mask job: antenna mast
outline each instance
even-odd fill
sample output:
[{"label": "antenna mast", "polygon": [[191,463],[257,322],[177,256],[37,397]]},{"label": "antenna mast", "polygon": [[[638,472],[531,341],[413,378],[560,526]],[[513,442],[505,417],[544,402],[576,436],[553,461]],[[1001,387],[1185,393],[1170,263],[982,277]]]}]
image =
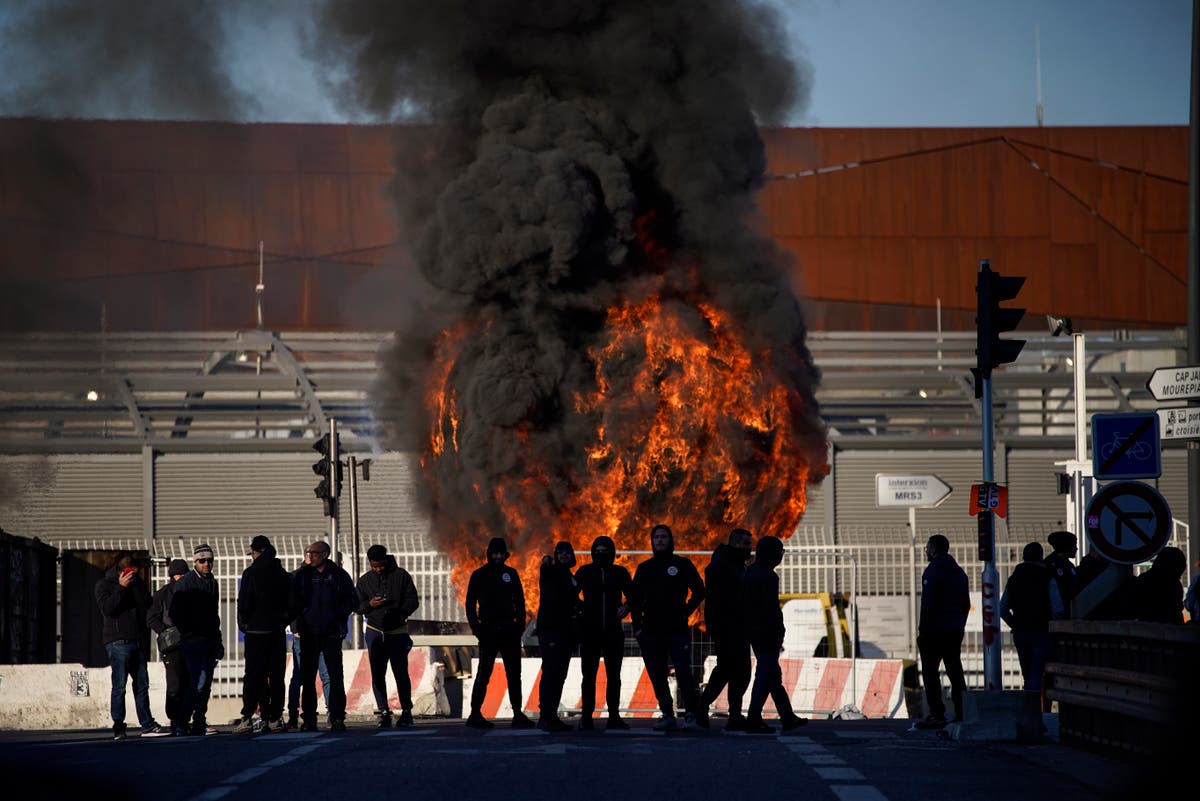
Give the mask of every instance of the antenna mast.
[{"label": "antenna mast", "polygon": [[1040,53],[1040,26],[1035,24],[1035,56],[1036,78],[1037,103],[1036,108],[1037,126],[1040,128],[1043,124],[1043,112],[1041,78]]}]

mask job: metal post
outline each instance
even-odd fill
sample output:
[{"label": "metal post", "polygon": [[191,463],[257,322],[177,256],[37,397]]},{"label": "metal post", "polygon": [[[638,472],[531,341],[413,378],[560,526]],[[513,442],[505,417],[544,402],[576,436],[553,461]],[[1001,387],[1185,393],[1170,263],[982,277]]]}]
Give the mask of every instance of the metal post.
[{"label": "metal post", "polygon": [[[329,449],[330,471],[329,479],[331,491],[337,485],[336,474],[340,458],[337,440],[337,425],[335,419],[329,418]],[[332,502],[329,527],[331,555],[335,562],[340,564],[340,556],[338,548],[338,498],[335,497]]]},{"label": "metal post", "polygon": [[[1200,0],[1194,0],[1192,14],[1190,114],[1188,185],[1188,231],[1187,348],[1189,365],[1200,363]],[[1200,441],[1191,439],[1187,444],[1189,542],[1187,547],[1189,566],[1200,561],[1200,538],[1194,533],[1200,530]],[[1197,405],[1194,400],[1188,405]]]},{"label": "metal post", "polygon": [[1072,472],[1072,489],[1074,518],[1071,522],[1078,544],[1078,558],[1082,558],[1089,550],[1086,532],[1086,509],[1091,499],[1093,488],[1092,467],[1087,454],[1087,421],[1086,356],[1085,334],[1073,331],[1073,354],[1075,459]]},{"label": "metal post", "polygon": [[[357,458],[351,454],[348,458],[348,473],[350,504],[350,521],[352,544],[351,562],[352,570],[352,577],[356,580],[361,573],[359,562],[359,540],[357,490]],[[352,647],[358,649],[362,648],[363,633],[362,628],[362,615],[353,615]]]},{"label": "metal post", "polygon": [[[994,514],[986,514],[987,523],[991,528],[990,537],[993,544],[991,560],[984,563],[981,579],[982,587],[982,607],[984,654],[984,668],[985,690],[1002,690],[1001,646],[997,607],[999,578],[994,559],[995,544]],[[994,482],[994,442],[991,376],[982,376],[982,442],[983,482]]]},{"label": "metal post", "polygon": [[916,528],[915,507],[910,506],[908,510],[910,535],[910,586],[909,631],[913,657],[914,662],[919,663],[919,655],[917,643],[917,605],[916,546]]}]

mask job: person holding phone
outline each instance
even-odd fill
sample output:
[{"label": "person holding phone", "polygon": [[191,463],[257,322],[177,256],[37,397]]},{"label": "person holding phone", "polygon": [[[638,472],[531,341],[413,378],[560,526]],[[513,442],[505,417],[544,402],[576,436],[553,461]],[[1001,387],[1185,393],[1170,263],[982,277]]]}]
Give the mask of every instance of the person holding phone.
[{"label": "person holding phone", "polygon": [[411,575],[397,564],[394,556],[388,554],[384,546],[375,544],[366,551],[370,569],[359,578],[356,587],[359,603],[358,612],[365,619],[365,638],[371,675],[372,688],[376,703],[377,728],[389,728],[392,724],[386,681],[389,663],[396,683],[401,713],[395,725],[409,728],[414,724],[412,713],[411,681],[408,670],[408,655],[414,645],[408,631],[407,620],[419,606],[419,597]]},{"label": "person holding phone", "polygon": [[149,631],[146,620],[151,603],[151,595],[136,566],[132,552],[119,551],[112,566],[96,584],[94,594],[102,616],[102,635],[112,674],[110,704],[114,740],[126,740],[126,684],[132,680],[136,713],[144,736],[167,736],[170,732],[155,721],[151,711],[147,663]]}]

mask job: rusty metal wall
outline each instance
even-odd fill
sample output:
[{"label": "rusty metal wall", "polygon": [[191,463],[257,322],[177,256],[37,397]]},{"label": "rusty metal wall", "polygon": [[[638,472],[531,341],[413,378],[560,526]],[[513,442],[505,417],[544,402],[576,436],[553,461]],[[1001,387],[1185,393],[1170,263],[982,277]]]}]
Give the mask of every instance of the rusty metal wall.
[{"label": "rusty metal wall", "polygon": [[[399,291],[409,243],[399,229],[388,195],[396,152],[415,149],[416,129],[386,126],[3,120],[0,126],[0,325],[10,329],[195,330],[254,326],[259,241],[265,244],[267,326],[276,330],[391,329],[395,323],[388,298]],[[972,329],[978,259],[989,258],[997,272],[1029,276],[1020,298],[1031,324],[1047,311],[1071,316],[1084,327],[1163,327],[1186,324],[1187,127],[1097,128],[764,129],[769,178],[759,197],[768,231],[795,259],[794,279],[814,329],[931,330],[939,301],[944,329]]]}]

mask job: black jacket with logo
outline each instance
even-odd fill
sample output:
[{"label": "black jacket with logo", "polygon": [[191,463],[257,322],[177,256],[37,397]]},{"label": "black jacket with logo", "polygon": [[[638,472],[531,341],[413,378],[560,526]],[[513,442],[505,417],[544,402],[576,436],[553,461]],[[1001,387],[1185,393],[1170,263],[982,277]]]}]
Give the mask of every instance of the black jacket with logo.
[{"label": "black jacket with logo", "polygon": [[582,610],[580,624],[580,636],[586,640],[600,639],[606,634],[622,631],[621,616],[617,613],[621,606],[629,604],[633,589],[631,575],[625,567],[617,565],[601,565],[589,563],[579,567],[575,573],[575,578],[582,592]]},{"label": "black jacket with logo", "polygon": [[465,602],[465,612],[472,632],[477,636],[520,636],[525,628],[527,614],[524,593],[519,574],[514,568],[488,563],[473,571],[469,579]]}]

